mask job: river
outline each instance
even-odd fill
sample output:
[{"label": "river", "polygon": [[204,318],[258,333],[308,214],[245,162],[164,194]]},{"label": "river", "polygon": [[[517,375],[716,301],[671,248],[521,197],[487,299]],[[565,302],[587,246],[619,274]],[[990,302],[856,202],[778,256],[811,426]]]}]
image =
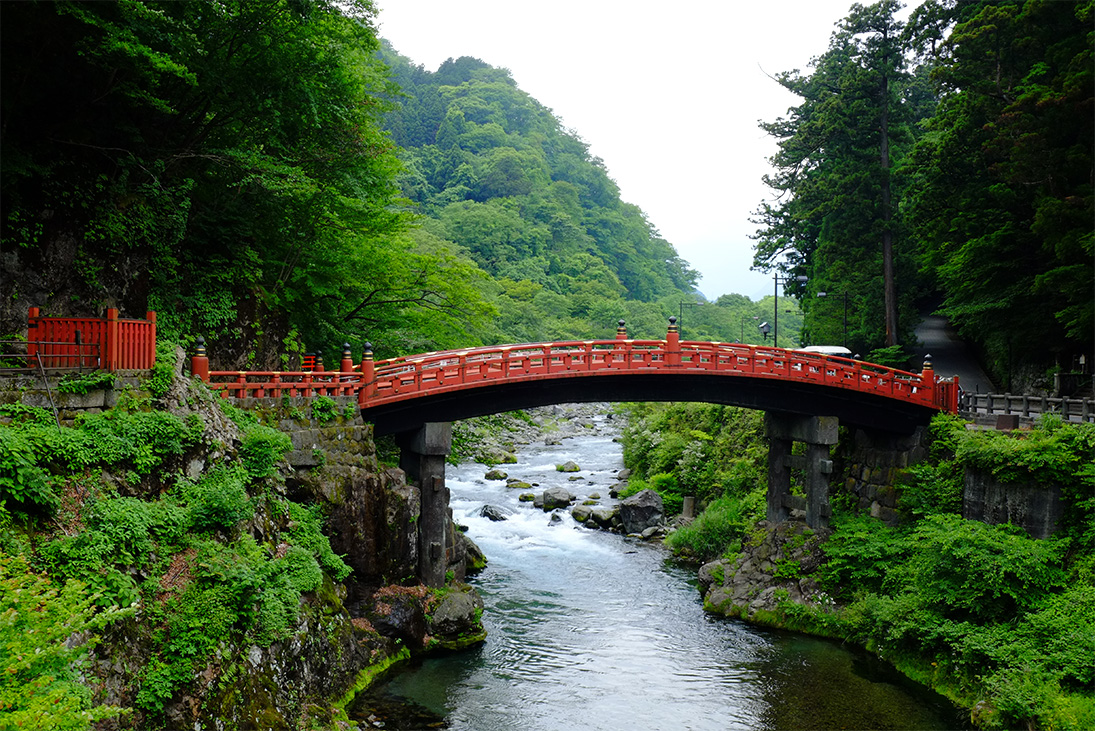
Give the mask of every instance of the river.
[{"label": "river", "polygon": [[[391,729],[451,728],[472,731],[562,731],[571,729],[689,731],[813,729],[951,729],[965,727],[951,703],[867,655],[835,643],[794,634],[768,631],[704,614],[693,568],[676,564],[662,547],[579,525],[564,511],[554,524],[547,513],[517,500],[520,492],[484,478],[487,467],[472,463],[449,468],[447,477],[454,517],[488,556],[489,566],[471,581],[483,597],[488,640],[477,648],[415,663],[357,698],[350,714],[364,726]],[[539,485],[532,491],[563,484],[582,499],[598,493],[602,504],[612,504],[608,492],[623,461],[612,419],[597,415],[560,444],[534,443],[520,448],[519,463],[501,466],[510,477]],[[488,503],[508,514],[507,520],[494,522],[478,514]],[[569,460],[583,468],[575,475],[557,472],[555,466]]]}]

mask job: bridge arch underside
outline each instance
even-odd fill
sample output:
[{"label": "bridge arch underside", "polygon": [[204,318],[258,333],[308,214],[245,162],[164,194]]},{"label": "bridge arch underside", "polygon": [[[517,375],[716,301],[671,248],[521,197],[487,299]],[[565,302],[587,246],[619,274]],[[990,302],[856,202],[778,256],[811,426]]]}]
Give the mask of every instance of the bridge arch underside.
[{"label": "bridge arch underside", "polygon": [[842,425],[856,426],[899,434],[910,434],[919,426],[926,425],[936,410],[882,396],[815,384],[736,376],[663,372],[654,374],[629,373],[621,374],[574,375],[463,388],[443,393],[428,394],[384,405],[362,408],[362,419],[374,423],[377,435],[410,431],[428,422],[445,422],[539,406],[568,403],[665,401],[710,403],[811,416],[836,416]]}]

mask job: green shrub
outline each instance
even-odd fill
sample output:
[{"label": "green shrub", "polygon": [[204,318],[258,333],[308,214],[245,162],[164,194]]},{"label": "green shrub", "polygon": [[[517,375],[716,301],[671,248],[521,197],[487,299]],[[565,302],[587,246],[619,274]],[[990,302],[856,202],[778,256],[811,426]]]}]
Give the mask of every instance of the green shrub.
[{"label": "green shrub", "polygon": [[169,391],[173,381],[176,356],[177,343],[173,340],[167,339],[158,339],[156,346],[156,358],[149,377],[144,385],[154,398],[163,398]]},{"label": "green shrub", "polygon": [[248,474],[254,479],[260,479],[271,475],[284,454],[292,449],[292,444],[288,435],[273,428],[257,423],[244,428],[239,451]]},{"label": "green shrub", "polygon": [[763,517],[764,497],[758,493],[745,498],[726,496],[713,501],[692,523],[679,529],[668,536],[665,542],[675,553],[690,556],[703,562],[738,552],[746,529]]},{"label": "green shrub", "polygon": [[93,390],[112,389],[116,379],[115,373],[96,371],[85,374],[68,374],[62,377],[56,388],[59,393],[86,394]]},{"label": "green shrub", "polygon": [[13,429],[0,426],[0,504],[13,502],[12,508],[22,512],[42,512],[48,514],[53,513],[60,503],[48,474],[37,465],[35,452],[26,434]]},{"label": "green shrub", "polygon": [[322,423],[334,420],[338,415],[338,405],[332,398],[322,395],[316,397],[312,400],[311,407],[312,417]]},{"label": "green shrub", "polygon": [[214,530],[230,530],[240,522],[253,516],[254,509],[245,487],[248,475],[244,468],[230,468],[222,466],[210,471],[198,483],[183,479],[178,482],[174,491],[180,502],[187,509],[189,522],[192,528],[199,531]]},{"label": "green shrub", "polygon": [[23,558],[0,552],[0,667],[0,702],[5,728],[87,729],[93,722],[117,716],[124,712],[121,708],[93,705],[91,690],[79,682],[79,673],[84,670],[88,651],[99,642],[98,630],[122,617],[132,614],[132,610],[98,610],[94,597],[82,582],[69,580],[59,587],[46,576],[35,573]]},{"label": "green shrub", "polygon": [[1032,540],[1020,529],[1008,525],[994,526],[953,516],[934,516],[919,522],[912,536],[914,550],[912,555],[913,587],[925,596],[931,596],[944,616],[983,622],[999,621],[1030,609],[1032,602],[1059,589],[1065,581],[1060,545],[1052,541]]}]

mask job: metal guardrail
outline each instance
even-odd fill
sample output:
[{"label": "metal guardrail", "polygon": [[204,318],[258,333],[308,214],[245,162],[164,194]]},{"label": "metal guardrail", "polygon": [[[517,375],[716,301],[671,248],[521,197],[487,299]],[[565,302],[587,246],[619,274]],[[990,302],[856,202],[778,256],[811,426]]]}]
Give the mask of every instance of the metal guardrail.
[{"label": "metal guardrail", "polygon": [[1003,394],[986,394],[962,392],[959,397],[958,413],[965,417],[1012,415],[1027,418],[1050,413],[1059,415],[1064,421],[1079,422],[1095,422],[1095,400],[1058,397]]},{"label": "metal guardrail", "polygon": [[100,344],[96,342],[84,343],[75,337],[75,342],[45,341],[8,341],[0,342],[0,374],[24,374],[54,372],[68,372],[100,369],[102,364]]}]

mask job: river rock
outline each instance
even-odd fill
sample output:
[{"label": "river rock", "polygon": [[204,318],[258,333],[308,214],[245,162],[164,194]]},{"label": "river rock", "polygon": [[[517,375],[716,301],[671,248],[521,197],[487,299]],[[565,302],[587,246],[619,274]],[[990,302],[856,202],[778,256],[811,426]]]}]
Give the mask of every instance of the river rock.
[{"label": "river rock", "polygon": [[519,489],[526,490],[531,488],[533,486],[529,483],[515,478],[509,478],[507,481],[506,487],[512,489]]},{"label": "river rock", "polygon": [[518,498],[519,502],[534,502],[536,498],[535,493],[522,493]]},{"label": "river rock", "polygon": [[609,489],[609,494],[611,498],[618,498],[620,493],[625,490],[628,486],[628,482],[619,482],[612,485]]},{"label": "river rock", "polygon": [[602,528],[606,529],[612,527],[614,520],[618,517],[619,507],[592,507],[590,516],[592,521]]},{"label": "river rock", "polygon": [[498,480],[496,481],[506,480],[508,476],[507,473],[499,469],[495,468],[490,470],[485,473],[484,478],[488,480]]},{"label": "river rock", "polygon": [[562,522],[562,517],[557,513],[552,513],[549,521],[549,525],[554,525],[558,524]]},{"label": "river rock", "polygon": [[491,505],[484,505],[479,512],[480,516],[485,517],[494,522],[504,521],[508,517],[502,509]]},{"label": "river rock", "polygon": [[567,473],[579,472],[581,469],[577,463],[573,461],[568,461],[555,467],[557,471]]},{"label": "river rock", "polygon": [[576,506],[571,510],[571,514],[574,519],[580,523],[584,523],[589,520],[592,514],[592,508],[584,504]]},{"label": "river rock", "polygon": [[428,631],[433,639],[433,647],[451,650],[462,649],[483,641],[487,634],[481,623],[480,619],[484,605],[481,598],[472,588],[465,585],[461,590],[450,591],[443,596],[439,604],[428,616]]},{"label": "river rock", "polygon": [[648,528],[660,525],[664,519],[664,510],[663,501],[660,495],[652,490],[645,489],[623,501],[620,506],[620,517],[626,534],[641,533]]},{"label": "river rock", "polygon": [[565,488],[561,487],[553,487],[543,491],[543,510],[548,511],[561,507],[567,507],[571,502],[575,500],[575,496]]},{"label": "river rock", "polygon": [[750,618],[759,611],[775,611],[783,600],[831,610],[833,602],[821,589],[814,575],[820,566],[823,553],[821,547],[831,532],[829,528],[812,530],[803,523],[789,521],[773,524],[761,520],[753,529],[741,552],[733,560],[721,559],[700,567],[698,578],[704,595],[704,606],[707,611],[731,617]]}]

